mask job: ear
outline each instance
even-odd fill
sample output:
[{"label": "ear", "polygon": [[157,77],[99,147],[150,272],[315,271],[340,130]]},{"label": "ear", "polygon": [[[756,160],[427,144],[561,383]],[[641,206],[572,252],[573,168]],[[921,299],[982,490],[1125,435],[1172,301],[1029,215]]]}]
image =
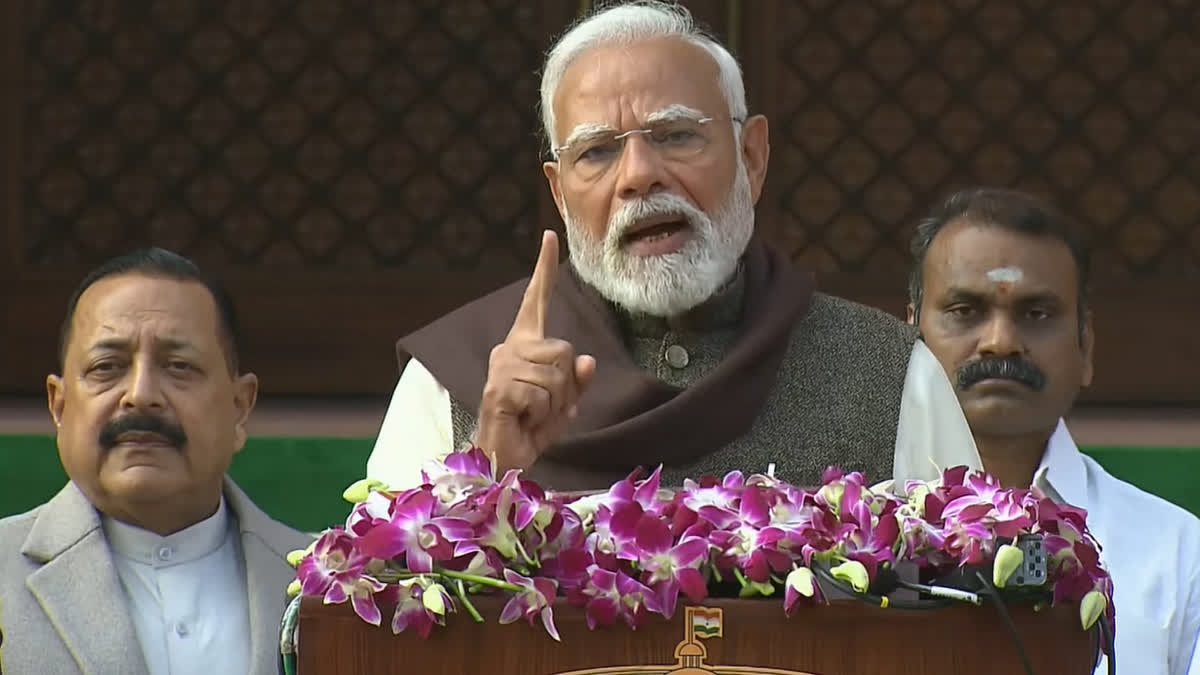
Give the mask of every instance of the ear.
[{"label": "ear", "polygon": [[256,403],[258,388],[257,376],[252,373],[246,373],[238,376],[234,382],[234,405],[237,411],[237,417],[235,423],[235,453],[243,448],[247,438],[247,423]]},{"label": "ear", "polygon": [[916,325],[916,315],[914,306],[911,302],[906,304],[906,322],[911,325]]},{"label": "ear", "polygon": [[742,157],[751,187],[751,192],[754,203],[759,200],[766,177],[769,155],[768,124],[767,118],[762,115],[755,115],[748,118],[742,126]]},{"label": "ear", "polygon": [[1094,373],[1093,357],[1094,347],[1094,338],[1093,315],[1089,308],[1085,313],[1082,329],[1081,342],[1081,348],[1083,352],[1083,365],[1081,382],[1081,386],[1086,387],[1090,386],[1092,382]]},{"label": "ear", "polygon": [[61,427],[62,421],[62,416],[65,403],[65,390],[62,376],[52,374],[47,376],[46,385],[48,408],[56,428]]},{"label": "ear", "polygon": [[559,163],[555,161],[548,161],[543,163],[543,171],[547,181],[558,211],[565,224],[565,214],[566,212],[560,182]]}]

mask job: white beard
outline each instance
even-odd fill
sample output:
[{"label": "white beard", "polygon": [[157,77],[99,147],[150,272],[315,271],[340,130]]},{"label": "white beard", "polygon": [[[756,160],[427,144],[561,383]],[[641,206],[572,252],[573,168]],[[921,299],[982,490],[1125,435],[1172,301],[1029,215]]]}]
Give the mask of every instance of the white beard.
[{"label": "white beard", "polygon": [[[711,217],[683,198],[670,193],[659,193],[628,203],[611,216],[603,240],[598,242],[567,212],[564,218],[571,262],[581,279],[596,289],[605,298],[630,312],[660,317],[678,316],[708,300],[733,276],[753,232],[754,208],[748,176],[741,161],[728,196]],[[690,238],[680,250],[665,255],[639,256],[626,253],[621,244],[622,236],[630,227],[649,217],[662,215],[682,216],[690,228]]]}]

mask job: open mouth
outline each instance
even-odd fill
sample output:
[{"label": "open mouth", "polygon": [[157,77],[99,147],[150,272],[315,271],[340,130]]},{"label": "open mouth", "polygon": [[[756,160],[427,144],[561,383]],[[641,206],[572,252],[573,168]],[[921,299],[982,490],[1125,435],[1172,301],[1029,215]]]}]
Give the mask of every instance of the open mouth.
[{"label": "open mouth", "polygon": [[676,214],[670,214],[646,219],[637,223],[621,235],[621,245],[627,245],[652,242],[666,239],[690,228],[686,219]]}]

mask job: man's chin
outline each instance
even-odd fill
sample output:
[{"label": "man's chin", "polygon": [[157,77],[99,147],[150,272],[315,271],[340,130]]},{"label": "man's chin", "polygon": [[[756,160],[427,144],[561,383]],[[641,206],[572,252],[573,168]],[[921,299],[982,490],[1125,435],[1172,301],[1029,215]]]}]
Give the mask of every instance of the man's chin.
[{"label": "man's chin", "polygon": [[168,496],[179,489],[181,482],[180,467],[171,465],[166,461],[154,461],[147,458],[130,458],[129,460],[105,467],[102,478],[109,492],[120,493],[130,498],[155,499],[160,496]]},{"label": "man's chin", "polygon": [[977,436],[1016,436],[1036,432],[1046,425],[1044,407],[1030,397],[1019,397],[1008,395],[987,395],[961,401],[963,411],[973,433]]}]

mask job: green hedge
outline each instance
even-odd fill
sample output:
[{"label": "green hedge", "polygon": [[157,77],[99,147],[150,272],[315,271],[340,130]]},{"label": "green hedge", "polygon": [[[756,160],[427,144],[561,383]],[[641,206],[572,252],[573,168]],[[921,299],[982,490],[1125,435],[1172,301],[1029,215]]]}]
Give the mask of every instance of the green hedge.
[{"label": "green hedge", "polygon": [[[262,508],[276,518],[306,531],[318,531],[343,520],[350,507],[339,496],[345,487],[362,476],[374,439],[253,437],[235,459],[230,474]],[[1200,474],[1200,448],[1100,447],[1083,449],[1114,474],[1200,515],[1200,490],[1195,490],[1195,480]],[[0,437],[0,517],[22,512],[48,500],[66,481],[51,435],[4,435]]]},{"label": "green hedge", "polygon": [[[318,531],[343,520],[351,507],[341,499],[341,493],[347,485],[362,477],[374,439],[265,437],[253,437],[236,457],[229,473],[266,513],[304,531]],[[1,435],[0,440],[0,516],[24,512],[51,498],[66,482],[53,437],[46,435]]]}]

